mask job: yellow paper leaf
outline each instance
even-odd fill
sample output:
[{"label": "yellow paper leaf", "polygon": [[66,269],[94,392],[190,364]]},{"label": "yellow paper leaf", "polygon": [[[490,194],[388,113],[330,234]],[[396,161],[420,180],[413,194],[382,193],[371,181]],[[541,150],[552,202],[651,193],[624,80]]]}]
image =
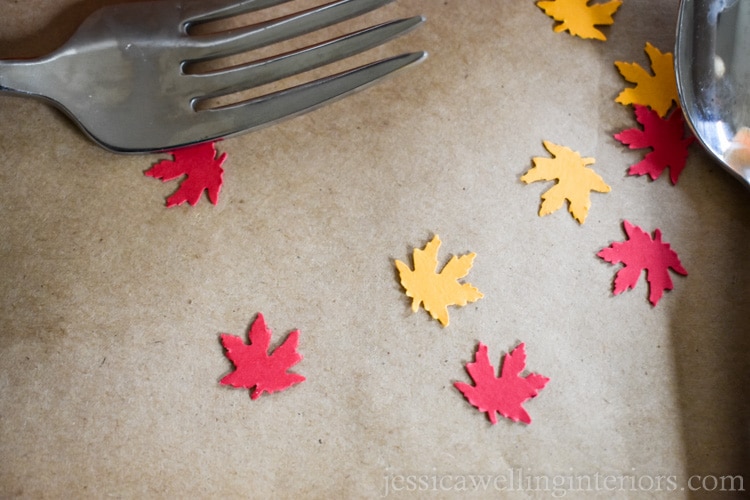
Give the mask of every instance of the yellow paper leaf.
[{"label": "yellow paper leaf", "polygon": [[679,103],[673,59],[673,55],[669,53],[663,53],[651,44],[646,42],[645,51],[650,59],[653,75],[636,63],[614,62],[621,75],[629,82],[636,83],[635,87],[627,88],[620,93],[615,100],[624,105],[638,104],[650,107],[662,118],[666,116],[673,103]]},{"label": "yellow paper leaf", "polygon": [[541,0],[536,3],[548,16],[559,22],[554,28],[555,32],[567,31],[572,35],[587,39],[607,40],[605,35],[594,26],[598,25],[610,25],[614,23],[613,15],[622,4],[621,0],[611,0],[607,2],[589,5],[590,0]]},{"label": "yellow paper leaf", "polygon": [[406,291],[406,295],[412,298],[412,309],[415,313],[421,304],[430,315],[444,326],[448,326],[449,320],[447,307],[451,305],[464,306],[469,302],[473,302],[483,297],[482,293],[470,284],[460,283],[459,279],[467,275],[472,266],[476,254],[472,253],[459,257],[453,256],[440,273],[437,273],[437,255],[441,242],[436,234],[431,241],[425,245],[424,249],[414,249],[413,254],[414,269],[409,268],[407,264],[396,259],[395,264],[399,272],[401,283]]},{"label": "yellow paper leaf", "polygon": [[533,157],[534,166],[520,178],[523,182],[528,183],[544,180],[557,180],[557,184],[541,195],[542,201],[539,212],[540,217],[557,211],[564,203],[566,199],[569,203],[569,211],[579,224],[583,224],[587,216],[591,204],[590,199],[590,191],[608,193],[611,189],[598,174],[588,167],[596,161],[592,158],[582,158],[579,153],[567,148],[544,140],[544,147],[552,154],[554,158]]}]

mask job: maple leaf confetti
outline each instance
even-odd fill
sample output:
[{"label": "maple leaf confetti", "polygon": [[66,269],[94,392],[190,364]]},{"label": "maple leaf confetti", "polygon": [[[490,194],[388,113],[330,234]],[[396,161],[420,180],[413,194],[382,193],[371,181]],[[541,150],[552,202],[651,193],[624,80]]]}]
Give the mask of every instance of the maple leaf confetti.
[{"label": "maple leaf confetti", "polygon": [[480,342],[477,349],[474,363],[466,363],[466,369],[475,385],[459,382],[454,383],[455,387],[463,394],[468,401],[480,411],[485,412],[493,425],[497,423],[497,413],[511,420],[531,424],[531,418],[522,405],[528,400],[537,396],[549,381],[547,377],[534,373],[524,376],[519,376],[526,366],[526,355],[524,343],[519,344],[513,351],[505,355],[500,373],[500,377],[496,377],[494,368],[489,360],[486,346]]},{"label": "maple leaf confetti", "polygon": [[568,31],[571,35],[586,39],[606,40],[605,35],[595,26],[600,25],[610,25],[614,23],[613,16],[622,4],[621,0],[611,0],[607,2],[591,4],[589,0],[541,0],[536,3],[548,16],[559,22],[553,29],[557,32]]},{"label": "maple leaf confetti", "polygon": [[286,371],[301,361],[302,357],[297,351],[299,331],[295,330],[290,333],[281,345],[276,348],[272,354],[268,354],[271,337],[271,332],[267,327],[262,314],[258,314],[248,333],[249,344],[245,344],[240,337],[227,334],[221,334],[221,342],[226,351],[225,356],[235,365],[235,370],[221,379],[221,384],[239,388],[253,389],[251,393],[251,399],[257,399],[263,392],[270,393],[281,391],[306,379],[301,375]]},{"label": "maple leaf confetti", "polygon": [[608,193],[611,189],[595,171],[588,167],[596,161],[592,158],[582,158],[580,154],[566,147],[543,141],[545,148],[552,154],[554,158],[537,157],[533,158],[534,166],[520,178],[526,184],[538,181],[547,181],[556,180],[557,184],[542,194],[539,216],[544,216],[552,213],[561,208],[566,200],[569,202],[569,211],[579,224],[583,224],[588,214],[591,203],[589,192],[594,191]]},{"label": "maple leaf confetti", "polygon": [[673,185],[677,183],[680,174],[684,169],[688,155],[688,148],[695,140],[691,133],[687,135],[683,115],[679,107],[674,110],[667,118],[662,118],[654,111],[644,106],[634,105],[636,120],[642,125],[644,129],[632,128],[613,135],[617,140],[633,149],[652,148],[651,152],[645,155],[642,161],[630,167],[628,175],[649,175],[653,181],[658,178],[667,167],[670,171],[670,180]]},{"label": "maple leaf confetti", "polygon": [[395,264],[399,272],[401,283],[406,291],[406,295],[412,298],[412,310],[416,313],[421,303],[427,312],[445,327],[449,325],[448,305],[463,306],[484,297],[478,289],[467,283],[460,283],[458,280],[466,276],[473,265],[475,254],[471,253],[460,257],[453,256],[438,274],[437,271],[437,255],[441,242],[436,234],[431,241],[425,245],[424,249],[413,249],[414,271],[406,264],[396,259]]},{"label": "maple leaf confetti", "polygon": [[635,83],[635,87],[627,88],[622,91],[615,100],[619,103],[625,105],[638,104],[650,107],[661,117],[665,117],[673,103],[678,104],[679,100],[673,61],[673,55],[669,53],[663,53],[650,43],[646,43],[645,50],[651,63],[652,74],[636,63],[615,62],[615,65],[621,74],[628,82]]},{"label": "maple leaf confetti", "polygon": [[681,264],[678,256],[668,243],[662,242],[662,235],[659,229],[655,229],[653,238],[647,232],[625,220],[623,224],[628,238],[625,242],[616,242],[598,252],[597,256],[612,264],[623,263],[624,267],[617,272],[614,282],[614,294],[616,295],[635,287],[642,271],[646,270],[646,277],[650,287],[649,300],[652,305],[656,306],[663,295],[664,290],[673,290],[673,283],[669,273],[670,269],[679,274],[687,276],[687,271]]},{"label": "maple leaf confetti", "polygon": [[194,207],[197,203],[205,190],[212,205],[217,203],[223,180],[223,164],[228,154],[222,153],[217,159],[215,143],[209,142],[175,150],[170,153],[174,159],[159,161],[144,173],[147,176],[160,179],[164,182],[170,181],[180,177],[185,176],[178,188],[172,195],[167,198],[166,206],[171,207],[187,202]]}]

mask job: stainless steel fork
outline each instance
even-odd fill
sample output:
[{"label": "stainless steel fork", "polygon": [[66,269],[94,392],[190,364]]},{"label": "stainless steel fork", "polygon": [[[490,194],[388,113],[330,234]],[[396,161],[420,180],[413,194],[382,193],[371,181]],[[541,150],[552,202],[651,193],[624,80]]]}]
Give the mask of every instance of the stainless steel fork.
[{"label": "stainless steel fork", "polygon": [[106,6],[95,12],[84,21],[70,40],[54,53],[40,59],[0,61],[0,90],[45,99],[63,110],[95,141],[109,150],[125,153],[141,153],[171,150],[252,130],[313,109],[369,85],[383,77],[425,58],[425,52],[407,53],[235,104],[200,110],[198,102],[256,87],[313,69],[375,47],[420,25],[425,20],[420,16],[385,23],[285,54],[202,74],[187,74],[186,65],[246,52],[310,33],[379,8],[393,0],[340,0],[273,20],[214,34],[194,35],[188,29],[200,24],[282,4],[290,0],[157,0]]}]

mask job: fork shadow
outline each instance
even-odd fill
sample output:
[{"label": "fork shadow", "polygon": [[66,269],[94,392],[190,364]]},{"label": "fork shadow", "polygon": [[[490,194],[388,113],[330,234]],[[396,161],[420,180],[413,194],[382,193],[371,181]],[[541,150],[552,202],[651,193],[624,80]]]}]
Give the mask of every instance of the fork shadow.
[{"label": "fork shadow", "polygon": [[61,9],[50,17],[51,21],[35,32],[26,34],[17,38],[7,39],[0,39],[0,59],[32,58],[42,56],[58,48],[70,38],[81,23],[91,14],[100,8],[107,5],[138,2],[143,0],[81,0],[58,8]]},{"label": "fork shadow", "polygon": [[[685,471],[684,486],[689,499],[715,498],[718,491],[732,498],[750,498],[750,403],[748,388],[750,384],[750,296],[747,292],[750,287],[750,262],[748,258],[748,238],[750,234],[750,211],[746,189],[710,161],[706,155],[695,151],[695,169],[707,169],[714,175],[706,174],[704,188],[707,192],[693,199],[698,215],[686,222],[691,225],[690,234],[706,239],[706,251],[692,256],[690,264],[699,276],[692,276],[679,285],[689,289],[671,319],[671,331],[680,422],[685,457]],[[703,196],[720,200],[708,208]],[[712,231],[718,237],[710,242]],[[726,229],[711,231],[718,226]]]},{"label": "fork shadow", "polygon": [[[669,331],[674,373],[672,385],[677,411],[672,423],[680,434],[683,470],[668,472],[680,476],[677,493],[688,499],[750,498],[750,316],[750,258],[750,207],[747,189],[725,172],[696,144],[691,147],[685,177],[675,188],[685,191],[683,223],[678,227],[663,227],[667,241],[681,236],[692,242],[695,251],[679,255],[690,274],[687,278],[672,277],[683,295],[670,315]],[[637,9],[618,11],[618,26],[632,26],[636,29],[619,30],[614,27],[607,33],[610,45],[598,47],[602,56],[608,61],[635,61],[642,65],[647,62],[643,51],[645,39],[668,53],[675,45],[675,33],[664,26],[676,26],[678,2],[654,3],[654,14],[645,19]],[[601,119],[610,136],[633,124],[631,111],[612,112],[612,102],[623,87],[618,79],[616,90],[603,86],[603,109]],[[693,184],[687,189],[687,176],[694,176]],[[674,249],[680,254],[680,246],[672,241]]]}]

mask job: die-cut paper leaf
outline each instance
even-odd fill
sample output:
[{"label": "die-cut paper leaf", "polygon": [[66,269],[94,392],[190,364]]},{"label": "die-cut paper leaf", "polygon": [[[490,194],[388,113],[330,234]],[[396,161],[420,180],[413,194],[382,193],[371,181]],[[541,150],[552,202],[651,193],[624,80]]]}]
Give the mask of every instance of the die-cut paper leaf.
[{"label": "die-cut paper leaf", "polygon": [[197,204],[204,190],[206,191],[211,204],[217,204],[223,180],[223,164],[227,156],[225,152],[217,158],[215,144],[210,142],[179,149],[170,152],[174,159],[160,161],[145,172],[146,176],[160,179],[164,182],[170,181],[182,176],[185,176],[178,188],[172,195],[167,198],[166,206],[171,207],[187,202],[193,207]]},{"label": "die-cut paper leaf", "polygon": [[673,290],[673,283],[669,274],[670,269],[679,274],[687,276],[687,271],[681,264],[678,256],[668,243],[663,243],[661,231],[657,228],[654,232],[653,238],[647,232],[625,220],[623,224],[628,238],[625,242],[616,242],[598,252],[597,256],[612,264],[623,263],[624,267],[617,272],[614,282],[614,294],[616,295],[635,287],[642,271],[646,270],[646,278],[650,287],[649,300],[653,306],[657,305],[665,290]]},{"label": "die-cut paper leaf", "polygon": [[677,183],[680,174],[685,166],[688,155],[688,148],[695,140],[691,133],[687,135],[683,115],[679,107],[674,110],[667,118],[662,118],[654,111],[644,106],[635,104],[635,112],[636,120],[643,125],[643,129],[632,128],[614,135],[617,140],[633,149],[652,148],[639,163],[632,165],[628,171],[628,175],[649,175],[653,181],[659,177],[666,168],[670,168],[670,180],[673,185]]},{"label": "die-cut paper leaf", "polygon": [[586,39],[606,40],[605,35],[594,26],[598,25],[610,25],[614,23],[613,15],[622,4],[621,0],[613,0],[603,3],[590,4],[590,0],[541,0],[536,3],[548,16],[559,22],[553,29],[557,32],[568,31],[571,35]]},{"label": "die-cut paper leaf", "polygon": [[601,177],[588,167],[596,161],[592,158],[582,158],[580,154],[566,147],[557,145],[548,141],[543,141],[545,148],[552,154],[554,158],[537,157],[533,158],[534,166],[520,178],[526,184],[531,182],[557,180],[557,184],[542,194],[539,216],[544,216],[554,212],[561,208],[566,199],[569,203],[569,211],[576,220],[582,225],[585,221],[591,204],[590,197],[590,191],[606,193],[612,189],[605,183]]},{"label": "die-cut paper leaf", "polygon": [[480,411],[485,412],[493,425],[497,423],[496,413],[514,421],[520,421],[527,424],[531,424],[531,418],[522,405],[526,401],[538,395],[548,382],[550,378],[534,373],[524,376],[520,375],[526,366],[525,344],[521,343],[511,352],[505,355],[500,373],[500,377],[496,377],[494,368],[489,360],[486,346],[480,342],[477,349],[474,363],[466,363],[466,369],[474,382],[474,386],[461,382],[454,383],[455,387],[465,396],[468,401]]},{"label": "die-cut paper leaf", "polygon": [[672,53],[663,53],[647,41],[645,51],[650,59],[653,75],[636,63],[615,62],[615,65],[621,74],[628,82],[635,83],[635,87],[627,88],[620,93],[615,100],[624,105],[638,104],[650,107],[661,117],[665,117],[673,102],[678,105],[679,101]]},{"label": "die-cut paper leaf", "polygon": [[437,271],[437,255],[441,242],[436,234],[431,241],[425,245],[424,249],[413,249],[414,271],[406,264],[396,259],[395,264],[399,272],[401,284],[406,291],[406,295],[412,298],[412,310],[416,313],[421,303],[427,312],[445,327],[449,325],[448,305],[464,306],[469,302],[473,302],[483,297],[482,293],[478,289],[467,283],[461,283],[457,280],[466,276],[473,265],[475,254],[471,253],[460,257],[453,256],[438,274]]},{"label": "die-cut paper leaf", "polygon": [[295,330],[290,333],[281,345],[276,348],[273,353],[268,354],[272,332],[267,327],[262,314],[258,314],[248,333],[249,344],[245,344],[240,337],[227,334],[221,334],[221,342],[226,351],[225,356],[235,365],[235,370],[221,379],[220,384],[241,388],[253,389],[251,393],[251,399],[256,399],[264,392],[271,393],[284,390],[293,385],[306,380],[302,375],[286,371],[303,359],[297,351],[299,331]]}]

